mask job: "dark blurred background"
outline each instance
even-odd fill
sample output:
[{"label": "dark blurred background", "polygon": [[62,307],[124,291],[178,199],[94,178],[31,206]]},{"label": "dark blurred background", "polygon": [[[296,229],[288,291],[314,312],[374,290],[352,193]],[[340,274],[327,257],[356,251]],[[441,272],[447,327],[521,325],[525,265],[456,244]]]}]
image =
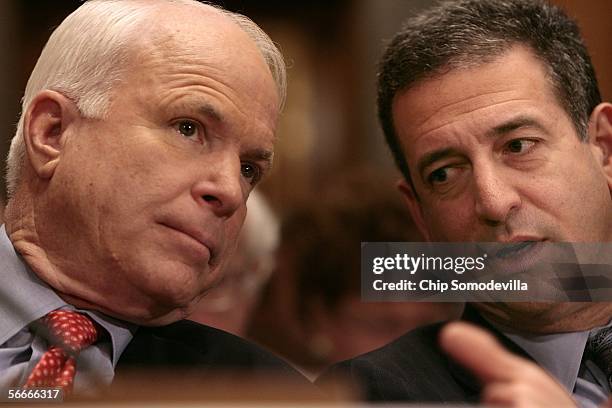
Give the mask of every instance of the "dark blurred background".
[{"label": "dark blurred background", "polygon": [[[391,185],[397,175],[382,140],[375,117],[375,65],[384,43],[399,27],[402,20],[416,10],[431,5],[431,0],[314,0],[298,2],[275,0],[226,0],[217,2],[228,9],[246,14],[263,27],[280,46],[289,64],[289,98],[281,122],[274,171],[262,187],[275,210],[282,214],[306,198],[315,203],[318,189],[329,175],[360,164],[373,166],[389,176],[380,181]],[[82,2],[75,0],[0,0],[0,102],[1,156],[5,157],[20,111],[20,99],[30,72],[50,32],[61,20]],[[579,21],[595,64],[604,98],[612,99],[612,52],[609,40],[612,36],[612,0],[555,0]]]}]

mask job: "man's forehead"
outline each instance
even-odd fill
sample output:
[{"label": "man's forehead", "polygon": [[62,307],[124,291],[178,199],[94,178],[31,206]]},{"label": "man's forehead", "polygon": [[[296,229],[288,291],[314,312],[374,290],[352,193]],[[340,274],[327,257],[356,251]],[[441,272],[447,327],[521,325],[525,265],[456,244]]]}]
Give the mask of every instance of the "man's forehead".
[{"label": "man's forehead", "polygon": [[492,61],[478,66],[473,66],[463,69],[456,69],[423,81],[408,89],[398,93],[394,99],[393,108],[394,125],[403,144],[414,146],[418,139],[446,126],[457,124],[465,125],[469,122],[473,127],[486,127],[488,121],[492,127],[498,125],[491,120],[508,109],[520,107],[524,109],[530,106],[533,111],[539,109],[542,102],[553,102],[558,104],[557,100],[542,64],[532,53],[522,48],[516,48]]},{"label": "man's forehead", "polygon": [[[134,76],[136,80],[149,78],[154,82],[166,82],[165,88],[183,87],[188,76],[194,83],[205,81],[205,77],[209,77],[208,85],[213,85],[221,93],[231,93],[235,103],[254,93],[253,87],[261,88],[250,102],[251,110],[256,109],[266,113],[271,110],[278,111],[279,102],[275,84],[269,68],[254,40],[240,27],[228,17],[213,7],[209,7],[212,11],[203,13],[206,22],[198,20],[198,16],[188,15],[182,20],[180,14],[170,17],[166,15],[160,17],[171,21],[168,25],[159,24],[157,28],[150,29],[149,36],[143,34],[139,38],[128,63],[131,67],[126,74]],[[266,118],[267,122],[276,122],[276,115],[272,118]],[[182,75],[186,79],[178,82],[177,78]],[[202,105],[202,109],[210,110],[210,106]],[[214,115],[219,116],[224,112],[218,111]],[[245,107],[237,106],[240,111]]]},{"label": "man's forehead", "polygon": [[137,40],[141,41],[146,46],[152,48],[167,46],[176,41],[186,47],[192,45],[194,49],[199,46],[215,47],[220,42],[241,41],[247,43],[252,41],[248,35],[223,11],[209,5],[193,6],[171,3],[164,3],[151,11],[150,18],[156,21],[155,25],[144,25],[137,36]]}]

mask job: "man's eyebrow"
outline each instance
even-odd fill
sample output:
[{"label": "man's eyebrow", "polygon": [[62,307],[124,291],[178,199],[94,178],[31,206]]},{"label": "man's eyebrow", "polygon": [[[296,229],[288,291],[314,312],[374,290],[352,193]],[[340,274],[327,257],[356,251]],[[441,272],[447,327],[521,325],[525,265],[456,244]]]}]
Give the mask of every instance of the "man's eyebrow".
[{"label": "man's eyebrow", "polygon": [[212,105],[207,103],[202,105],[199,108],[199,112],[205,116],[209,117],[210,118],[216,122],[222,123],[224,122],[224,118],[222,114]]},{"label": "man's eyebrow", "polygon": [[274,153],[272,151],[264,149],[253,149],[245,152],[243,156],[248,159],[258,161],[263,161],[267,167],[271,167],[272,165]]},{"label": "man's eyebrow", "polygon": [[418,160],[417,166],[419,174],[423,173],[424,169],[436,161],[446,157],[451,156],[457,155],[460,153],[456,149],[452,148],[442,148],[444,149],[439,149],[428,153]]},{"label": "man's eyebrow", "polygon": [[[271,168],[274,154],[273,151],[259,148],[246,151],[243,156],[250,160],[264,162],[266,167]],[[200,113],[210,118],[216,122],[224,123],[224,117],[213,105],[209,104],[202,104],[199,109]]]},{"label": "man's eyebrow", "polygon": [[528,116],[518,116],[492,128],[488,133],[488,135],[494,137],[503,135],[514,131],[523,128],[535,128],[540,130],[544,130],[544,128],[539,121],[532,117]]}]

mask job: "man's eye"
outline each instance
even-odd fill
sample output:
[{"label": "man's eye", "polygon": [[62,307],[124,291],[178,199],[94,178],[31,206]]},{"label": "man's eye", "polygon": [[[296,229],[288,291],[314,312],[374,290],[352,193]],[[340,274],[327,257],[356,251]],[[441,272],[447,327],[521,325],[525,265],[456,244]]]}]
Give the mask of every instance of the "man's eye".
[{"label": "man's eye", "polygon": [[441,167],[431,172],[427,177],[427,182],[430,187],[439,193],[443,193],[454,187],[460,180],[465,169],[463,165],[450,165]]},{"label": "man's eye", "polygon": [[257,183],[261,177],[261,172],[260,167],[251,163],[241,163],[241,173],[244,178],[248,180],[251,185],[253,185]]},{"label": "man's eye", "polygon": [[444,183],[448,181],[448,169],[449,168],[445,167],[433,171],[428,177],[428,182],[432,185],[440,184]]},{"label": "man's eye", "polygon": [[179,133],[187,138],[192,138],[198,134],[199,126],[197,122],[190,120],[179,120],[175,125],[175,127]]},{"label": "man's eye", "polygon": [[506,150],[511,153],[522,153],[534,146],[536,142],[532,140],[520,139],[516,139],[511,141],[506,145]]}]

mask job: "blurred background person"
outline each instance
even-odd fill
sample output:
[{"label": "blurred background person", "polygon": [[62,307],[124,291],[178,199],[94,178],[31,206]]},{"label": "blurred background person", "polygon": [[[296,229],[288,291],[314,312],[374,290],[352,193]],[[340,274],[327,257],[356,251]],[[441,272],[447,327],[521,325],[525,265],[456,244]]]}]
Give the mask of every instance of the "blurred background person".
[{"label": "blurred background person", "polygon": [[225,274],[220,284],[204,296],[189,319],[205,324],[245,337],[246,328],[253,309],[258,301],[263,287],[274,269],[276,252],[279,242],[279,221],[263,195],[257,191],[252,191],[246,204],[248,209],[243,228],[240,234],[236,252],[226,269]]},{"label": "blurred background person", "polygon": [[330,178],[325,186],[310,195],[283,220],[277,266],[251,319],[248,337],[284,357],[308,374],[314,374],[333,363],[380,347],[414,327],[441,320],[451,319],[459,316],[463,305],[448,303],[362,302],[360,287],[360,242],[373,241],[422,241],[394,187],[373,170],[356,169]]}]

